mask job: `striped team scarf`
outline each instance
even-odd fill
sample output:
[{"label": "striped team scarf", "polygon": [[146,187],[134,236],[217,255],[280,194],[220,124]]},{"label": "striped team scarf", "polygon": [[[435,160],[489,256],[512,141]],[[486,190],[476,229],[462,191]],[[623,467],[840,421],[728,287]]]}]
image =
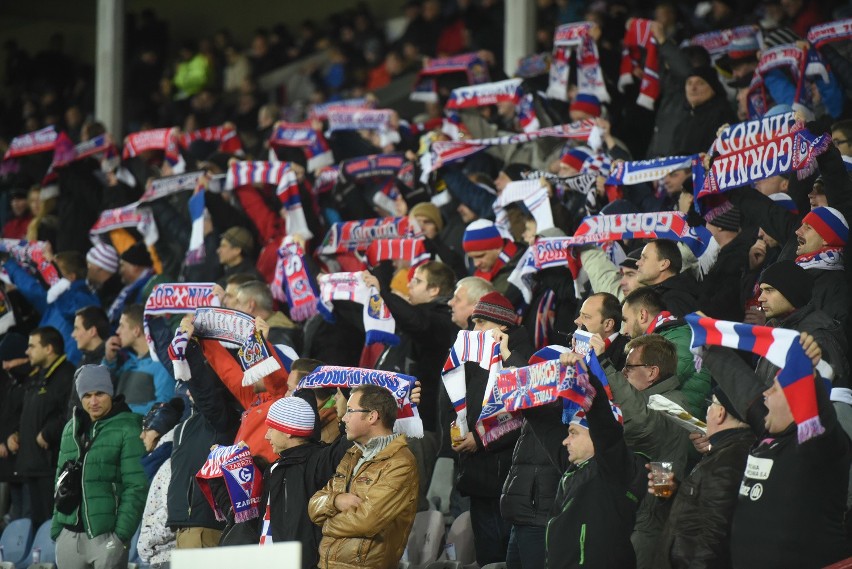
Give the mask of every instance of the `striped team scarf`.
[{"label": "striped team scarf", "polygon": [[123,207],[103,211],[89,233],[90,239],[94,244],[102,236],[116,229],[127,228],[134,228],[142,234],[146,246],[152,246],[157,242],[159,235],[152,211],[146,207],[139,207],[139,201]]},{"label": "striped team scarf", "polygon": [[165,152],[165,158],[176,173],[181,173],[186,166],[179,151],[179,131],[177,127],[147,130],[129,134],[125,137],[122,158],[126,159],[137,156],[145,151],[160,150]]},{"label": "striped team scarf", "polygon": [[288,234],[298,234],[307,239],[314,237],[308,227],[300,199],[297,174],[288,163],[280,162],[256,161],[233,162],[228,170],[223,189],[227,190],[242,186],[254,184],[267,184],[276,186],[276,193],[281,204],[286,213],[285,219]]},{"label": "striped team scarf", "polygon": [[596,392],[589,382],[588,374],[578,365],[564,366],[556,359],[523,367],[500,371],[497,380],[497,392],[507,411],[515,412],[553,403],[560,398],[567,399],[586,410],[590,407]]},{"label": "striped team scarf", "polygon": [[54,150],[59,134],[52,125],[39,130],[14,137],[3,157],[4,161],[15,158],[30,155]]},{"label": "striped team scarf", "polygon": [[189,243],[185,256],[185,265],[190,266],[197,265],[203,262],[206,256],[204,240],[205,189],[200,185],[190,198],[188,202],[188,208],[191,220],[191,231]]},{"label": "striped team scarf", "polygon": [[830,43],[841,41],[847,41],[852,39],[852,19],[845,19],[817,25],[812,27],[808,32],[807,39],[815,48],[819,49]]},{"label": "striped team scarf", "polygon": [[290,316],[294,321],[305,321],[317,314],[318,292],[308,272],[303,247],[290,236],[285,236],[279,247],[274,279],[271,288],[274,297],[279,301],[287,300]]},{"label": "striped team scarf", "polygon": [[[572,237],[561,238],[566,246],[572,246],[630,239],[656,239],[661,238],[682,242],[688,246],[698,258],[707,248],[709,236],[695,228],[689,227],[685,214],[678,212],[656,212],[654,213],[643,213],[589,216],[585,218]],[[557,253],[554,247],[552,253]]]},{"label": "striped team scarf", "polygon": [[410,96],[410,100],[426,102],[438,102],[437,78],[442,75],[457,73],[465,73],[469,85],[486,84],[490,79],[487,65],[475,52],[442,58],[435,58],[427,59],[422,69],[418,74]]},{"label": "striped team scarf", "polygon": [[235,128],[225,125],[221,126],[204,128],[180,135],[179,139],[179,143],[182,148],[187,149],[194,141],[217,142],[219,143],[218,151],[229,154],[242,155],[243,151],[241,140]]},{"label": "striped team scarf", "polygon": [[[163,283],[154,286],[151,293],[146,302],[143,315],[143,329],[151,358],[158,362],[157,350],[150,332],[149,321],[152,317],[175,314],[193,314],[198,307],[211,306],[219,306],[219,299],[213,293],[214,283]],[[188,367],[180,371],[184,380],[189,378]]]},{"label": "striped team scarf", "polygon": [[652,111],[660,92],[659,74],[658,47],[651,30],[652,20],[637,18],[630,18],[622,43],[623,47],[619,78],[617,85],[620,92],[624,93],[624,88],[634,82],[633,71],[639,69],[643,49],[645,53],[643,75],[636,104]]},{"label": "striped team scarf", "polygon": [[357,303],[363,306],[362,318],[366,336],[365,341],[366,345],[381,343],[387,345],[398,345],[399,339],[395,332],[395,321],[377,289],[366,285],[360,272],[321,274],[318,279],[320,291],[320,301],[317,305],[317,309],[327,321],[334,322],[333,305],[333,300],[343,300]]},{"label": "striped team scarf", "polygon": [[710,153],[713,157],[729,155],[747,148],[765,144],[779,136],[787,135],[802,128],[803,125],[797,125],[794,112],[789,112],[742,122],[726,126],[718,135],[711,146]]},{"label": "striped team scarf", "polygon": [[203,171],[195,171],[169,176],[149,179],[146,185],[145,191],[137,203],[145,203],[173,195],[180,192],[195,190],[207,173]]},{"label": "striped team scarf", "polygon": [[795,260],[796,264],[805,269],[818,269],[830,271],[842,271],[845,267],[842,247],[826,247],[812,253],[798,256]]},{"label": "striped team scarf", "polygon": [[529,171],[522,173],[522,177],[527,180],[538,179],[544,178],[550,182],[557,196],[560,200],[564,200],[566,193],[571,191],[580,193],[587,196],[587,203],[589,203],[588,196],[594,196],[596,185],[597,174],[592,172],[578,174],[574,176],[562,177],[548,172],[536,171]]},{"label": "striped team scarf", "polygon": [[797,125],[797,128],[785,134],[779,134],[758,145],[744,148],[713,159],[709,170],[705,171],[703,165],[699,163],[693,166],[693,185],[696,189],[700,188],[696,195],[697,202],[711,194],[717,194],[773,176],[780,175],[795,171],[800,178],[807,177],[816,168],[816,157],[823,153],[831,143],[831,137],[827,133],[816,137],[801,125]]},{"label": "striped team scarf", "polygon": [[518,122],[523,132],[527,133],[538,131],[541,127],[534,104],[534,99],[533,95],[528,93],[521,98],[517,105],[516,109],[518,117]]},{"label": "striped team scarf", "polygon": [[776,46],[762,53],[750,85],[748,94],[749,116],[763,116],[768,109],[765,81],[766,74],[775,69],[787,69],[791,74],[796,86],[792,104],[809,104],[809,92],[805,84],[806,78],[818,76],[825,82],[829,81],[828,70],[815,49],[805,49],[796,45],[788,44]]},{"label": "striped team scarf", "polygon": [[423,438],[423,427],[417,406],[410,400],[411,390],[417,378],[399,373],[354,367],[322,366],[300,379],[297,389],[335,388],[340,387],[356,387],[360,385],[376,385],[388,389],[393,395],[397,403],[398,413],[393,429],[395,433],[402,433],[409,437]]},{"label": "striped team scarf", "polygon": [[413,269],[423,264],[431,259],[431,254],[426,250],[424,238],[412,238],[380,239],[372,241],[366,251],[367,262],[369,266],[374,267],[381,262],[397,260],[407,261]]},{"label": "striped team scarf", "polygon": [[62,294],[70,288],[71,283],[67,279],[62,278],[55,264],[46,259],[45,254],[48,243],[43,241],[28,242],[24,240],[4,239],[0,240],[0,251],[6,252],[22,266],[31,273],[39,275],[47,286],[47,303],[51,304]]},{"label": "striped team scarf", "polygon": [[422,172],[421,181],[427,181],[430,173],[445,165],[468,157],[490,146],[517,144],[522,144],[545,137],[563,138],[584,141],[588,140],[595,128],[594,120],[581,120],[573,123],[553,126],[534,131],[484,139],[467,139],[456,141],[436,141],[431,144],[430,150],[421,156],[421,164]]},{"label": "striped team scarf", "polygon": [[510,237],[508,213],[504,210],[510,203],[521,202],[536,221],[538,233],[553,228],[554,224],[547,188],[538,180],[523,180],[508,183],[492,205],[495,215],[495,224],[504,237]]},{"label": "striped team scarf", "polygon": [[338,131],[355,130],[373,130],[383,132],[391,131],[391,121],[394,111],[390,109],[335,109],[328,112],[328,132],[331,133]]},{"label": "striped team scarf", "polygon": [[99,155],[104,163],[111,161],[117,158],[117,151],[113,142],[109,134],[103,134],[75,145],[70,140],[65,133],[61,133],[56,143],[53,160],[49,170],[50,171],[66,166],[74,162],[90,157]]},{"label": "striped team scarf", "polygon": [[370,155],[346,160],[339,165],[339,183],[344,185],[352,183],[358,185],[374,183],[380,184],[379,190],[374,193],[372,200],[375,205],[389,212],[393,212],[397,209],[394,202],[400,195],[396,185],[397,180],[405,184],[414,185],[414,172],[410,167],[411,163],[402,153]]},{"label": "striped team scarf", "polygon": [[[195,310],[193,322],[195,336],[203,340],[216,340],[238,346],[237,356],[244,372],[242,386],[252,385],[282,367],[272,355],[270,345],[255,327],[254,317],[238,311],[215,307],[200,307]],[[175,365],[176,379],[178,370]]]},{"label": "striped team scarf", "polygon": [[[753,353],[765,358],[774,365],[781,368],[777,376],[798,428],[798,441],[802,443],[825,432],[819,418],[816,389],[822,388],[815,381],[812,361],[808,358],[799,342],[801,332],[786,329],[751,325],[708,318],[692,313],[684,317],[693,332],[691,348],[694,352],[703,346],[723,346]],[[825,379],[834,375],[827,363],[820,361],[816,368]]]},{"label": "striped team scarf", "polygon": [[708,32],[695,35],[687,42],[690,45],[702,47],[707,50],[713,61],[724,55],[728,52],[731,43],[736,39],[747,38],[751,38],[757,35],[760,39],[760,31],[756,26],[749,25],[728,29]]},{"label": "striped team scarf", "polygon": [[692,168],[693,156],[673,156],[662,158],[625,162],[619,162],[613,166],[606,181],[606,185],[631,185],[660,180],[669,174],[680,169]]},{"label": "striped team scarf", "polygon": [[360,98],[352,98],[344,100],[315,104],[310,107],[308,115],[310,119],[324,120],[328,119],[329,113],[333,111],[344,110],[353,110],[370,109],[374,106],[371,100],[364,97]]},{"label": "striped team scarf", "polygon": [[552,58],[547,96],[551,98],[568,102],[568,83],[571,70],[569,65],[572,55],[576,50],[578,92],[595,95],[603,104],[610,101],[601,69],[597,46],[594,40],[589,33],[594,24],[587,22],[561,24],[556,30],[554,37]]},{"label": "striped team scarf", "polygon": [[520,102],[523,93],[521,89],[522,79],[509,79],[501,81],[461,87],[453,90],[446,105],[446,109],[466,109],[492,105],[505,102],[509,102],[516,105]]},{"label": "striped team scarf", "polygon": [[213,496],[209,480],[223,478],[231,503],[235,523],[241,523],[257,518],[260,514],[260,504],[262,493],[262,474],[255,464],[249,447],[243,440],[234,445],[228,446],[216,445],[212,448],[207,460],[195,477],[200,488],[214,512],[216,519],[220,521],[227,521],[225,513],[221,511]]},{"label": "striped team scarf", "polygon": [[491,331],[473,331],[461,330],[450,350],[442,371],[443,384],[457,415],[456,424],[460,429],[462,437],[468,433],[466,400],[466,381],[464,363],[469,362],[476,362],[481,368],[489,371],[489,385],[491,376],[495,377],[502,367],[499,342],[495,341]]},{"label": "striped team scarf", "polygon": [[306,121],[299,123],[280,122],[271,135],[269,141],[270,145],[274,147],[290,147],[301,148],[307,160],[307,171],[312,172],[331,165],[334,161],[334,157],[322,132],[314,129],[311,121]]},{"label": "striped team scarf", "polygon": [[325,167],[315,174],[313,189],[314,194],[318,196],[325,193],[332,191],[339,178],[339,167],[335,165]]},{"label": "striped team scarf", "polygon": [[318,251],[320,255],[334,255],[339,253],[359,251],[366,251],[372,241],[379,239],[391,239],[415,236],[408,217],[386,217],[335,223],[331,227]]}]

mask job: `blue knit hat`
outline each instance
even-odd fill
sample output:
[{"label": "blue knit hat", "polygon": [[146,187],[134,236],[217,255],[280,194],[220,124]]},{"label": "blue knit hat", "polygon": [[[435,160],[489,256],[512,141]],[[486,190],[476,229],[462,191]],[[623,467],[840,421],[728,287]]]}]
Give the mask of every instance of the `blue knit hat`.
[{"label": "blue knit hat", "polygon": [[480,219],[474,221],[468,225],[464,233],[463,240],[463,248],[465,252],[470,252],[483,251],[495,249],[502,249],[504,245],[504,241],[494,222],[486,220]]}]

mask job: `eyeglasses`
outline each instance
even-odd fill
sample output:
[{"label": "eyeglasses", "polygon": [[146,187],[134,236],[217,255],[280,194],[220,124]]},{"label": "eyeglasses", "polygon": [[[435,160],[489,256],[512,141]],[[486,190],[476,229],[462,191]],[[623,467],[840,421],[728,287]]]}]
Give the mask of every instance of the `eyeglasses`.
[{"label": "eyeglasses", "polygon": [[650,364],[625,364],[624,367],[624,371],[626,372],[639,367],[656,367]]},{"label": "eyeglasses", "polygon": [[721,405],[721,404],[717,399],[713,398],[706,398],[705,401],[707,408],[708,408],[713,405]]},{"label": "eyeglasses", "polygon": [[374,410],[364,409],[353,409],[347,408],[346,411],[347,414],[352,413],[370,413]]},{"label": "eyeglasses", "polygon": [[848,144],[850,140],[846,139],[836,139],[836,138],[832,140],[833,143],[836,147],[842,144]]}]

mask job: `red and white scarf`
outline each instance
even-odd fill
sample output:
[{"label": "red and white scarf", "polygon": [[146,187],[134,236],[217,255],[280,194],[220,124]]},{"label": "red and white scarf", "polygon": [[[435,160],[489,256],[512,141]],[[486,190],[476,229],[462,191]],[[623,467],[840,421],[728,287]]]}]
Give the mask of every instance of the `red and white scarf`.
[{"label": "red and white scarf", "polygon": [[743,38],[750,38],[760,33],[756,26],[748,25],[725,30],[713,31],[695,35],[689,41],[689,45],[698,46],[702,47],[708,51],[713,61],[726,54],[733,40]]},{"label": "red and white scarf", "polygon": [[317,314],[318,293],[308,273],[303,247],[290,236],[285,236],[279,246],[274,278],[271,289],[274,298],[279,301],[287,301],[291,318],[296,321],[304,321]]},{"label": "red and white scarf", "polygon": [[0,241],[0,250],[7,253],[23,267],[28,269],[31,273],[36,272],[41,276],[48,288],[47,303],[51,303],[70,287],[70,282],[62,277],[54,264],[45,258],[45,253],[48,243],[43,241],[28,242],[24,240],[7,239],[5,238]]},{"label": "red and white scarf", "polygon": [[157,242],[159,235],[156,223],[153,214],[149,208],[139,206],[139,201],[126,206],[103,211],[89,233],[91,241],[96,244],[98,237],[116,229],[131,228],[138,230],[147,246],[152,246]]},{"label": "red and white scarf", "polygon": [[374,105],[371,99],[363,97],[315,104],[311,106],[308,114],[310,119],[327,120],[330,112],[340,110],[356,110],[371,109]]},{"label": "red and white scarf", "polygon": [[221,511],[209,485],[211,479],[223,478],[230,499],[235,523],[242,523],[258,517],[260,512],[260,502],[262,494],[262,474],[255,464],[249,446],[243,441],[239,441],[236,445],[228,446],[215,445],[211,450],[207,460],[196,475],[196,481],[214,512],[216,519],[220,521],[226,521],[225,513]]},{"label": "red and white scarf", "polygon": [[320,290],[320,303],[316,306],[327,320],[333,321],[333,300],[344,300],[358,303],[363,305],[363,322],[366,334],[366,345],[381,343],[387,345],[395,345],[399,343],[399,339],[395,332],[395,320],[376,289],[366,285],[360,272],[321,274],[318,279]]},{"label": "red and white scarf", "polygon": [[568,82],[570,74],[570,60],[576,49],[578,87],[579,92],[593,94],[603,103],[610,101],[601,70],[597,46],[594,40],[589,33],[594,24],[587,22],[564,24],[557,28],[554,39],[553,57],[550,70],[550,81],[547,93],[548,97],[568,102]]},{"label": "red and white scarf", "polygon": [[378,239],[371,242],[366,251],[367,262],[369,266],[374,267],[379,263],[383,261],[391,261],[396,260],[407,261],[412,269],[417,267],[430,260],[431,256],[425,247],[425,243],[423,238],[397,238],[395,239]]},{"label": "red and white scarf", "polygon": [[485,279],[489,282],[493,280],[504,266],[507,265],[516,254],[518,249],[514,242],[504,239],[504,245],[498,257],[489,271],[476,270],[473,276]]},{"label": "red and white scarf", "polygon": [[437,77],[448,74],[459,73],[465,73],[469,85],[486,83],[490,80],[488,67],[476,52],[441,58],[431,58],[426,60],[422,69],[418,74],[410,96],[411,101],[434,102],[438,101]]},{"label": "red and white scarf", "polygon": [[808,32],[807,39],[815,48],[819,49],[830,43],[841,41],[847,41],[852,39],[852,19],[845,19],[817,25],[812,27]]},{"label": "red and white scarf", "polygon": [[270,146],[301,148],[307,160],[306,168],[310,173],[333,164],[334,157],[322,132],[314,129],[312,122],[307,121],[299,123],[291,123],[283,122],[279,123],[271,135],[269,140]]},{"label": "red and white scarf", "polygon": [[446,109],[466,109],[494,105],[498,103],[509,102],[516,105],[520,102],[523,93],[521,89],[522,79],[509,79],[501,81],[461,87],[453,90],[446,105]]},{"label": "red and white scarf", "polygon": [[225,125],[216,127],[210,127],[183,134],[179,137],[179,142],[182,148],[187,149],[192,142],[199,140],[209,142],[219,142],[218,151],[229,154],[242,155],[243,151],[241,140],[235,128]]},{"label": "red and white scarf", "polygon": [[671,322],[677,321],[678,319],[668,311],[663,310],[657,317],[652,320],[644,334],[648,335],[653,334],[658,327],[666,323]]},{"label": "red and white scarf", "polygon": [[125,137],[122,158],[127,159],[138,155],[145,151],[160,150],[165,152],[165,159],[172,167],[175,173],[182,173],[185,168],[185,163],[179,151],[179,128],[173,127],[171,128],[162,128],[143,131],[130,134]]},{"label": "red and white scarf", "polygon": [[623,92],[625,87],[634,82],[634,71],[639,67],[642,51],[645,51],[645,61],[639,93],[636,103],[640,106],[652,110],[660,94],[658,48],[656,41],[651,30],[652,21],[640,18],[630,18],[623,41],[623,48],[618,85],[619,92]]},{"label": "red and white scarf", "polygon": [[508,183],[492,205],[495,215],[495,224],[504,237],[511,237],[508,215],[505,210],[507,205],[517,202],[522,202],[526,208],[536,221],[538,233],[554,227],[553,216],[547,189],[540,180],[523,180]]},{"label": "red and white scarf", "polygon": [[365,251],[374,240],[413,237],[415,232],[408,217],[384,217],[335,223],[329,230],[318,251],[319,255],[333,255],[346,252]]},{"label": "red and white scarf", "polygon": [[313,234],[308,227],[299,195],[298,176],[289,163],[283,162],[253,161],[243,161],[232,163],[227,173],[223,189],[227,190],[242,186],[256,184],[267,184],[276,186],[276,193],[283,209],[286,213],[285,219],[288,234],[299,234],[306,240],[312,238]]},{"label": "red and white scarf", "polygon": [[204,171],[195,171],[186,173],[157,178],[152,178],[148,180],[145,191],[138,203],[145,203],[166,197],[184,191],[190,191],[196,189],[206,174]]},{"label": "red and white scarf", "polygon": [[59,134],[52,125],[39,130],[24,134],[13,138],[3,158],[4,161],[10,159],[54,150]]}]

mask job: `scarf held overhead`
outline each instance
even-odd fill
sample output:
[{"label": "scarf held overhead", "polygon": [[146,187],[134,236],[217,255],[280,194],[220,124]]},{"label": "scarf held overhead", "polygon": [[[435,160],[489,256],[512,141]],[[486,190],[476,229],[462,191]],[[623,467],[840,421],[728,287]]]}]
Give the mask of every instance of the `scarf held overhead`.
[{"label": "scarf held overhead", "polygon": [[595,25],[588,22],[561,24],[557,29],[554,36],[554,43],[547,96],[556,99],[568,102],[568,82],[570,74],[570,65],[572,54],[576,56],[578,87],[578,92],[595,95],[603,104],[610,101],[601,69],[597,45],[590,32]]},{"label": "scarf held overhead", "polygon": [[497,388],[499,396],[507,411],[513,412],[549,404],[560,398],[569,399],[587,411],[596,392],[589,383],[588,374],[578,365],[565,366],[557,359],[524,367],[500,371],[497,380]]},{"label": "scarf held overhead", "polygon": [[305,321],[317,314],[318,292],[308,272],[303,248],[300,243],[289,236],[285,236],[279,247],[274,279],[271,288],[274,297],[279,301],[287,300],[290,316],[295,321]]},{"label": "scarf held overhead", "polygon": [[217,503],[210,487],[210,479],[223,478],[229,496],[236,523],[246,522],[259,516],[262,487],[262,474],[255,464],[249,446],[241,440],[236,445],[228,446],[215,445],[211,450],[207,460],[196,475],[197,482],[219,521],[227,521],[226,516]]},{"label": "scarf held overhead", "polygon": [[423,428],[417,407],[410,399],[411,391],[417,378],[394,372],[351,367],[329,366],[321,366],[300,380],[297,389],[333,388],[342,387],[356,387],[362,385],[376,385],[388,389],[397,401],[398,413],[394,428],[394,432],[417,438],[423,438]]},{"label": "scarf held overhead", "polygon": [[320,302],[316,305],[319,311],[327,321],[333,322],[333,301],[338,300],[354,302],[363,305],[362,317],[366,336],[366,345],[381,343],[388,345],[398,345],[399,339],[395,332],[395,320],[376,289],[366,285],[360,272],[345,272],[319,275],[318,279],[320,290]]}]

